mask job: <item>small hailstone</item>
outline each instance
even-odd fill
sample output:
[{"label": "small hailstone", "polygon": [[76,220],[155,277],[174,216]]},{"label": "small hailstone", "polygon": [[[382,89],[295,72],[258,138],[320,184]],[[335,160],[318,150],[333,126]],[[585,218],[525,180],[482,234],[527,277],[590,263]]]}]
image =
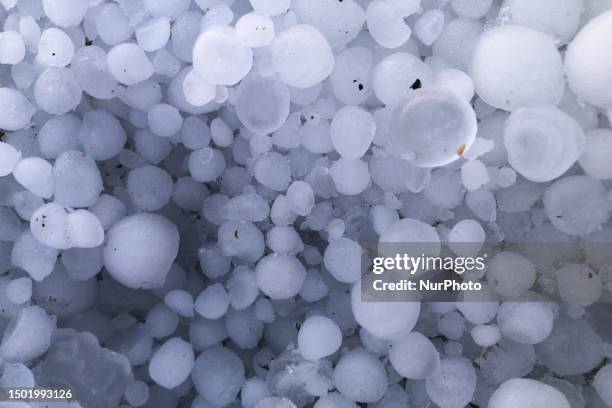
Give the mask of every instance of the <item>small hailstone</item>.
[{"label": "small hailstone", "polygon": [[71,246],[82,248],[93,248],[101,245],[104,239],[104,230],[97,217],[92,213],[86,210],[80,209],[68,214],[67,221],[67,228]]},{"label": "small hailstone", "polygon": [[224,287],[220,284],[217,283],[209,286],[197,296],[194,305],[195,311],[202,316],[208,319],[214,320],[223,317],[227,312],[230,302],[229,296]]},{"label": "small hailstone", "polygon": [[342,356],[336,365],[333,374],[333,381],[336,388],[342,395],[352,401],[364,403],[376,402],[382,398],[387,391],[388,385],[388,380],[384,365],[373,355],[362,349],[357,348]]},{"label": "small hailstone", "polygon": [[211,121],[210,125],[210,129],[211,139],[217,146],[222,147],[227,147],[231,145],[233,141],[234,137],[232,129],[224,122],[222,118],[216,118]]},{"label": "small hailstone", "polygon": [[259,377],[254,376],[246,380],[241,390],[240,395],[240,400],[243,408],[254,408],[257,403],[265,398],[270,396],[270,391],[267,384],[265,380]]},{"label": "small hailstone", "polygon": [[231,306],[236,310],[242,310],[252,305],[259,295],[259,289],[257,285],[255,273],[251,269],[244,267],[238,267],[233,270],[231,277],[227,281],[226,285]]},{"label": "small hailstone", "polygon": [[133,203],[139,208],[146,211],[155,211],[160,209],[169,203],[173,193],[173,179],[165,170],[148,164],[130,171],[127,180],[127,186],[128,192]]},{"label": "small hailstone", "polygon": [[192,70],[185,77],[182,88],[186,100],[193,106],[203,106],[213,101],[216,95],[216,86],[209,83],[201,76],[196,71]]},{"label": "small hailstone", "polygon": [[228,27],[215,26],[205,31],[197,38],[193,48],[193,69],[207,82],[214,85],[234,85],[244,78],[251,69],[253,62],[253,53],[237,36],[234,30]]},{"label": "small hailstone", "polygon": [[135,35],[139,46],[146,52],[152,52],[163,48],[167,43],[170,37],[170,22],[168,18],[164,17],[160,17],[146,21],[135,28]]},{"label": "small hailstone", "polygon": [[585,264],[568,264],[555,272],[554,276],[556,281],[560,296],[565,302],[587,306],[596,302],[602,294],[602,285],[600,276]]},{"label": "small hailstone", "polygon": [[270,16],[275,16],[286,12],[291,6],[291,0],[249,0],[250,3],[254,10],[259,13]]},{"label": "small hailstone", "polygon": [[503,383],[495,390],[491,396],[488,404],[489,408],[513,408],[519,406],[523,406],[533,408],[548,408],[552,407],[559,408],[570,408],[570,405],[562,392],[557,389],[542,382],[531,379],[519,378],[513,378]]},{"label": "small hailstone", "polygon": [[538,106],[518,109],[511,114],[506,122],[504,132],[504,144],[508,153],[508,161],[513,168],[527,179],[537,182],[549,181],[565,173],[578,159],[585,145],[585,138],[583,130],[575,119],[553,106]]},{"label": "small hailstone", "polygon": [[43,198],[50,198],[53,194],[54,184],[51,164],[46,160],[36,157],[28,157],[20,160],[15,167],[13,171],[13,175],[19,184],[20,184],[31,192]]},{"label": "small hailstone", "polygon": [[296,257],[287,255],[279,255],[273,253],[261,259],[255,268],[257,283],[261,291],[272,299],[288,299],[299,293],[306,276],[306,271],[303,265]]},{"label": "small hailstone", "polygon": [[357,159],[363,156],[367,151],[374,138],[376,130],[376,124],[371,114],[361,108],[354,106],[345,106],[336,113],[332,121],[330,130],[332,143],[337,152],[347,159]]},{"label": "small hailstone", "polygon": [[211,404],[215,406],[225,406],[230,404],[235,398],[243,385],[245,381],[245,369],[241,358],[231,350],[227,348],[216,346],[207,349],[200,354],[196,360],[191,377],[195,388],[202,397]]},{"label": "small hailstone", "polygon": [[333,180],[335,186],[338,192],[345,195],[356,195],[364,191],[370,183],[370,175],[367,164],[363,161],[359,159],[351,159],[341,158],[334,162],[330,168],[329,172]]},{"label": "small hailstone", "polygon": [[237,22],[235,26],[237,37],[246,45],[252,48],[267,46],[271,43],[275,36],[274,23],[270,18],[262,14],[248,13],[241,17]]},{"label": "small hailstone", "polygon": [[600,181],[587,176],[568,176],[557,181],[548,187],[544,195],[543,201],[547,216],[553,225],[562,232],[572,235],[585,235],[598,229],[610,217],[610,205],[606,191]]},{"label": "small hailstone", "polygon": [[241,122],[251,131],[258,134],[267,134],[278,130],[285,122],[289,114],[290,98],[289,90],[285,84],[276,77],[263,78],[256,75],[249,75],[246,79],[241,82],[236,91],[236,113]]},{"label": "small hailstone", "polygon": [[305,216],[309,214],[314,206],[315,202],[314,193],[310,185],[303,181],[298,180],[292,183],[287,190],[286,195],[291,205],[291,209],[298,215]]},{"label": "small hailstone", "polygon": [[479,189],[484,186],[489,182],[489,177],[486,166],[479,160],[473,160],[471,161],[467,161],[463,164],[461,168],[461,172],[462,180],[463,184],[468,191],[473,191]]},{"label": "small hailstone", "polygon": [[531,2],[524,0],[509,0],[504,3],[500,13],[500,18],[506,23],[526,26],[553,36],[558,43],[564,44],[570,41],[574,36],[576,32],[581,25],[581,19],[584,18],[583,12],[585,7],[583,1],[565,0],[549,0],[537,2]]},{"label": "small hailstone", "polygon": [[107,270],[115,279],[124,285],[134,289],[138,288],[147,289],[162,286],[167,274],[178,252],[179,240],[178,230],[174,224],[161,215],[146,213],[140,213],[125,218],[113,226],[108,233],[104,250],[104,263]]},{"label": "small hailstone", "polygon": [[177,108],[168,104],[162,103],[152,106],[147,113],[148,123],[150,130],[155,134],[162,137],[170,137],[177,133],[181,128],[183,121],[183,119]]},{"label": "small hailstone", "polygon": [[55,201],[69,207],[88,207],[94,204],[103,189],[103,184],[100,172],[95,163],[90,157],[78,151],[64,151],[55,161],[53,168],[54,188],[54,197]]},{"label": "small hailstone", "polygon": [[0,64],[6,64],[15,65],[22,61],[25,57],[26,50],[24,41],[22,37],[17,31],[0,31]]},{"label": "small hailstone", "polygon": [[490,347],[498,343],[501,339],[501,333],[498,327],[494,325],[480,325],[473,328],[470,333],[474,341],[478,346],[483,347]]},{"label": "small hailstone", "polygon": [[127,136],[120,123],[112,114],[105,110],[94,110],[86,113],[83,117],[83,123],[78,136],[87,154],[97,161],[107,160],[119,154],[126,142]]},{"label": "small hailstone", "polygon": [[299,329],[297,342],[301,355],[308,360],[318,360],[334,353],[340,348],[342,341],[342,334],[337,324],[332,320],[326,317],[320,316],[313,316],[306,319]]},{"label": "small hailstone", "polygon": [[420,312],[420,302],[374,302],[362,300],[361,282],[358,279],[353,286],[351,292],[351,304],[354,317],[359,324],[375,336],[387,340],[397,340],[410,332],[416,323]]},{"label": "small hailstone", "polygon": [[206,13],[202,19],[201,26],[203,31],[211,27],[216,26],[230,26],[234,18],[234,14],[232,10],[228,5],[224,4],[218,4],[211,8],[206,11]]},{"label": "small hailstone", "polygon": [[372,63],[373,55],[371,50],[361,46],[355,46],[347,49],[337,55],[335,61],[334,68],[330,76],[330,84],[335,96],[342,102],[349,105],[359,105],[367,100],[371,92],[370,74],[372,67]]},{"label": "small hailstone", "polygon": [[151,77],[154,73],[154,69],[152,64],[143,50],[137,44],[131,43],[123,43],[113,47],[109,50],[106,58],[109,71],[114,78],[119,82],[125,85],[133,85],[143,81]]},{"label": "small hailstone", "polygon": [[484,189],[481,189],[466,193],[466,203],[469,209],[479,218],[484,221],[491,222],[496,221],[496,215],[497,205],[495,197],[493,193]]},{"label": "small hailstone", "polygon": [[[490,105],[504,110],[513,111],[521,107],[539,105],[556,105],[560,100],[564,91],[564,74],[562,60],[553,38],[548,35],[530,28],[516,25],[502,25],[486,30],[475,45],[470,71],[478,96]],[[524,78],[531,78],[527,82]]]},{"label": "small hailstone", "polygon": [[221,224],[217,233],[218,237],[218,244],[224,254],[229,257],[237,257],[250,263],[258,260],[263,255],[265,248],[264,237],[260,229],[252,223],[248,222],[227,221]]},{"label": "small hailstone", "polygon": [[61,27],[66,27],[79,25],[83,19],[90,5],[89,3],[78,0],[43,0],[42,3],[45,15],[55,24]]},{"label": "small hailstone", "polygon": [[334,66],[334,56],[330,46],[326,39],[317,29],[310,25],[302,24],[291,27],[279,34],[271,44],[272,61],[281,80],[290,86],[298,88],[309,88],[321,82],[331,74]]},{"label": "small hailstone", "polygon": [[587,133],[585,145],[581,155],[578,160],[580,165],[588,175],[598,179],[604,180],[612,178],[612,161],[608,160],[607,152],[611,151],[612,147],[612,131],[608,129],[594,129]]},{"label": "small hailstone", "polygon": [[89,209],[92,212],[97,216],[105,230],[109,229],[117,222],[123,218],[126,212],[126,208],[125,204],[114,196],[102,194]]},{"label": "small hailstone", "polygon": [[193,179],[200,182],[209,182],[214,180],[221,175],[225,168],[225,159],[222,153],[216,149],[206,147],[202,149],[194,151],[189,157],[188,162],[189,171]]},{"label": "small hailstone", "polygon": [[77,81],[86,93],[97,98],[104,99],[111,99],[115,97],[119,84],[110,73],[106,61],[106,53],[102,48],[93,45],[88,47],[82,47],[76,50],[75,55],[72,60],[71,67]]},{"label": "small hailstone", "polygon": [[71,62],[75,52],[75,47],[70,37],[63,31],[55,27],[51,27],[42,32],[39,43],[37,58],[43,65],[59,67],[65,67]]},{"label": "small hailstone", "polygon": [[444,13],[437,9],[432,9],[423,13],[415,23],[414,28],[414,33],[424,45],[430,46],[440,35],[444,26],[445,18]]},{"label": "small hailstone", "polygon": [[390,55],[381,60],[374,69],[372,81],[372,86],[377,97],[386,105],[394,107],[420,87],[428,86],[434,83],[434,76],[429,66],[416,56],[406,52],[399,52]]},{"label": "small hailstone", "polygon": [[139,407],[145,404],[148,400],[150,395],[149,387],[146,382],[140,381],[132,381],[127,387],[124,396],[125,400],[133,407]]},{"label": "small hailstone", "polygon": [[159,303],[150,309],[147,314],[145,321],[145,325],[151,336],[158,339],[166,337],[173,333],[176,329],[179,323],[179,316],[163,303]]},{"label": "small hailstone", "polygon": [[291,177],[291,171],[288,159],[284,156],[275,152],[270,152],[258,158],[254,165],[253,170],[255,179],[263,185],[275,191],[286,191],[289,185]]},{"label": "small hailstone", "polygon": [[75,114],[65,114],[48,119],[40,130],[38,137],[38,142],[42,157],[55,159],[64,152],[70,150],[79,150],[79,142],[77,138],[78,133],[81,126],[81,121]]},{"label": "small hailstone", "polygon": [[[536,274],[534,265],[531,261],[518,253],[510,252],[500,252],[490,259],[487,265],[486,277],[493,290],[497,293],[505,297],[517,297],[532,287],[535,281]],[[510,270],[514,272],[511,274],[506,273]]]},{"label": "small hailstone", "polygon": [[185,118],[181,131],[181,141],[189,150],[195,150],[209,145],[211,138],[210,130],[206,123],[203,120],[196,116],[189,116]]},{"label": "small hailstone", "polygon": [[271,323],[276,319],[274,309],[270,300],[261,296],[255,303],[255,314],[258,319],[265,323]]},{"label": "small hailstone", "polygon": [[500,306],[497,318],[498,326],[503,336],[519,343],[526,344],[536,344],[545,340],[550,334],[553,328],[554,312],[551,304],[546,302],[505,302]]},{"label": "small hailstone", "polygon": [[593,380],[593,386],[601,399],[608,406],[612,405],[612,364],[608,364],[599,369]]},{"label": "small hailstone", "polygon": [[9,300],[14,304],[22,304],[30,300],[32,293],[32,280],[27,277],[23,277],[12,280],[8,285],[6,289],[6,293]]},{"label": "small hailstone", "polygon": [[331,241],[325,250],[324,256],[323,260],[326,268],[335,279],[341,282],[348,283],[352,283],[358,280],[361,276],[361,271],[362,249],[358,243],[348,238],[344,237]]},{"label": "small hailstone", "polygon": [[59,67],[50,67],[43,71],[38,78],[34,86],[34,97],[39,108],[48,113],[54,115],[60,115],[75,109],[81,100],[82,94],[81,86],[77,82],[73,73],[70,69]]},{"label": "small hailstone", "polygon": [[477,128],[475,113],[469,103],[464,99],[451,92],[437,89],[420,89],[411,94],[410,98],[395,109],[392,119],[390,133],[390,139],[387,148],[391,153],[407,160],[420,167],[433,167],[445,165],[458,159],[464,150],[469,148],[475,139]]},{"label": "small hailstone", "polygon": [[456,255],[463,256],[476,256],[484,244],[485,238],[485,232],[481,225],[477,221],[470,219],[465,219],[456,223],[448,234],[448,243],[449,247]]},{"label": "small hailstone", "polygon": [[165,388],[170,389],[176,388],[188,378],[192,371],[195,357],[191,344],[177,337],[168,340],[159,347],[153,354],[149,363],[148,371],[151,378],[158,384]]},{"label": "small hailstone", "polygon": [[57,249],[51,248],[41,243],[34,237],[30,231],[24,231],[15,242],[11,252],[11,264],[24,270],[36,281],[41,281],[46,277],[51,274],[55,265],[59,251]]},{"label": "small hailstone", "polygon": [[477,379],[475,370],[472,364],[468,359],[461,357],[453,357],[441,360],[439,369],[430,377],[426,381],[426,386],[427,394],[432,401],[441,408],[457,408],[465,406],[471,401],[475,391]]},{"label": "small hailstone", "polygon": [[393,342],[389,351],[389,357],[392,367],[401,375],[409,379],[424,379],[429,377],[437,371],[440,365],[440,359],[439,354],[432,342],[422,334],[415,331]]},{"label": "small hailstone", "polygon": [[48,315],[45,310],[38,306],[27,306],[19,311],[6,331],[0,345],[0,355],[4,359],[11,362],[25,362],[31,360],[40,356],[49,349],[52,334],[56,328],[56,317]]},{"label": "small hailstone", "polygon": [[369,4],[366,13],[367,26],[370,33],[378,45],[387,48],[397,48],[401,46],[410,38],[412,31],[405,21],[403,16],[400,11],[392,2],[381,0],[375,0]]},{"label": "small hailstone", "polygon": [[72,245],[67,223],[68,215],[68,210],[63,206],[54,202],[50,202],[37,209],[32,215],[30,222],[30,229],[34,237],[40,242],[52,248],[63,249],[70,248]]},{"label": "small hailstone", "polygon": [[578,97],[591,104],[603,108],[609,108],[612,104],[612,96],[606,91],[612,83],[612,74],[608,71],[594,69],[602,65],[612,57],[612,51],[605,45],[611,34],[612,11],[609,10],[592,19],[581,29],[568,46],[565,58],[565,69],[569,86]]},{"label": "small hailstone", "polygon": [[11,145],[7,143],[0,142],[0,178],[11,174],[17,164],[21,158],[21,152],[16,149]]},{"label": "small hailstone", "polygon": [[26,127],[29,123],[36,110],[27,98],[20,92],[14,89],[8,88],[0,88],[0,128],[10,131],[14,131]]},{"label": "small hailstone", "polygon": [[132,35],[133,29],[128,18],[119,4],[113,3],[105,3],[95,15],[95,27],[99,38],[106,44],[113,46],[128,40]]}]

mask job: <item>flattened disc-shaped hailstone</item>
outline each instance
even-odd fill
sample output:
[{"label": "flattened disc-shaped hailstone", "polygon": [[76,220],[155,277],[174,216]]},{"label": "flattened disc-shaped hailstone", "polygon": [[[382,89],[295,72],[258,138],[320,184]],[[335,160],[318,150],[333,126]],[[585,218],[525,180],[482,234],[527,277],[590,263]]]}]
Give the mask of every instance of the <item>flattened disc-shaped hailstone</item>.
[{"label": "flattened disc-shaped hailstone", "polygon": [[471,146],[475,139],[477,128],[477,123],[474,111],[468,102],[463,98],[449,91],[431,88],[420,89],[411,94],[406,101],[398,105],[393,113],[390,125],[389,141],[387,148],[391,153],[411,162],[418,167],[433,167],[442,166],[452,162],[459,158],[461,154]]},{"label": "flattened disc-shaped hailstone", "polygon": [[103,251],[104,259],[104,265],[113,278],[125,286],[135,289],[149,289],[162,286],[173,262],[177,255],[179,244],[179,234],[175,225],[163,216],[149,213],[141,213],[124,218],[119,222],[108,232],[106,244]]}]

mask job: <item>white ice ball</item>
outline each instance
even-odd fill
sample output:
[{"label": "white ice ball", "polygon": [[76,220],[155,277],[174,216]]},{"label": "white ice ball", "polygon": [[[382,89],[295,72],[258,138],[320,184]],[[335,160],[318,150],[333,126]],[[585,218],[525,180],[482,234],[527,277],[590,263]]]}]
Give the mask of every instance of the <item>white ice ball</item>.
[{"label": "white ice ball", "polygon": [[584,149],[578,161],[586,173],[595,178],[603,180],[612,179],[612,162],[608,156],[608,152],[612,151],[612,130],[608,129],[594,129],[587,133]]},{"label": "white ice ball", "polygon": [[0,128],[10,131],[13,131],[21,129],[27,126],[35,112],[35,108],[23,94],[15,89],[2,87],[4,88],[0,88]]},{"label": "white ice ball", "polygon": [[251,131],[258,134],[268,134],[278,130],[285,122],[289,114],[290,108],[290,96],[288,88],[282,81],[275,77],[270,77],[264,78],[257,75],[248,75],[238,86],[236,90],[236,103],[235,101],[236,114],[244,126]]},{"label": "white ice ball", "polygon": [[108,69],[112,76],[119,82],[125,85],[133,85],[143,81],[149,78],[153,75],[154,71],[153,65],[141,47],[133,43],[123,43],[113,47],[109,50],[106,58]]},{"label": "white ice ball", "polygon": [[477,382],[476,373],[471,361],[463,357],[452,357],[441,360],[439,369],[430,377],[426,379],[426,386],[427,394],[431,400],[441,408],[460,408],[465,406],[471,401],[475,391]]},{"label": "white ice ball", "polygon": [[306,271],[303,265],[296,257],[288,255],[280,255],[273,253],[261,259],[257,264],[255,270],[257,283],[261,291],[272,299],[288,299],[299,293],[306,276]]},{"label": "white ice ball", "polygon": [[313,316],[306,319],[299,329],[297,342],[301,355],[308,360],[318,360],[334,353],[339,349],[342,343],[342,334],[337,324],[332,320],[326,317],[320,316]]},{"label": "white ice ball", "polygon": [[489,408],[514,408],[519,406],[523,406],[533,408],[570,408],[570,405],[562,392],[553,387],[541,382],[532,379],[514,378],[503,383],[495,390],[491,396],[488,404]]},{"label": "white ice ball", "polygon": [[363,161],[359,159],[347,159],[342,157],[333,163],[329,170],[331,176],[338,193],[346,195],[357,195],[364,191],[370,183],[370,175],[367,164]]},{"label": "white ice ball", "polygon": [[342,395],[352,401],[367,403],[375,402],[381,399],[386,393],[388,386],[388,378],[383,364],[375,356],[364,350],[359,348],[351,351],[343,356],[337,363],[333,373],[333,381],[335,386]]},{"label": "white ice ball", "polygon": [[337,152],[343,157],[349,159],[357,159],[362,157],[368,150],[374,138],[376,130],[376,123],[370,113],[361,108],[354,106],[345,106],[335,113],[330,129],[332,143]]},{"label": "white ice ball", "polygon": [[172,389],[177,387],[185,381],[189,376],[193,368],[195,358],[191,344],[175,336],[163,343],[153,354],[149,363],[148,372],[154,382],[167,389]]},{"label": "white ice ball", "polygon": [[545,105],[556,105],[560,100],[564,91],[564,72],[561,57],[554,40],[551,36],[527,27],[515,25],[502,25],[488,29],[482,34],[475,46],[470,68],[470,72],[477,94],[490,105],[503,110],[512,111],[524,106]]},{"label": "white ice ball", "polygon": [[440,359],[439,354],[432,342],[422,334],[415,331],[393,342],[389,351],[389,357],[392,367],[401,375],[409,379],[425,379],[429,377],[439,369],[440,363]]},{"label": "white ice ball", "polygon": [[34,86],[34,97],[39,108],[48,113],[54,115],[60,115],[68,112],[76,108],[81,101],[82,93],[82,88],[76,80],[74,75],[71,69],[60,67],[51,67],[43,71],[38,78]]},{"label": "white ice ball", "polygon": [[15,167],[13,171],[13,175],[19,184],[20,184],[31,192],[43,198],[49,198],[53,195],[54,183],[51,164],[47,161],[38,157],[28,157],[20,160]]},{"label": "white ice ball", "polygon": [[43,65],[59,67],[64,67],[70,64],[75,53],[75,47],[70,37],[63,31],[55,27],[51,27],[43,31],[39,41],[37,58]]},{"label": "white ice ball", "polygon": [[21,35],[15,31],[8,30],[0,32],[0,64],[5,64],[14,65],[19,63],[25,58],[26,50],[24,41]]}]

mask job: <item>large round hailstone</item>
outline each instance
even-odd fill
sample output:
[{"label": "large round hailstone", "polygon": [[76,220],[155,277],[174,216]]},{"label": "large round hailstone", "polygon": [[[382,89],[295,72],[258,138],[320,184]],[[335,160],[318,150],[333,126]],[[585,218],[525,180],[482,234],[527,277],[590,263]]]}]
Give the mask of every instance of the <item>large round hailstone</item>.
[{"label": "large round hailstone", "polygon": [[271,46],[272,62],[281,80],[290,86],[298,88],[309,88],[321,82],[331,74],[334,66],[334,56],[329,44],[323,35],[315,27],[305,24],[298,24],[284,31],[276,37]]},{"label": "large round hailstone", "polygon": [[486,276],[487,280],[492,289],[498,294],[505,297],[518,297],[533,286],[535,282],[536,274],[535,267],[531,261],[518,253],[510,252],[499,252],[487,263]]},{"label": "large round hailstone", "polygon": [[239,39],[232,28],[219,26],[215,26],[201,33],[195,43],[193,49],[193,69],[207,82],[214,85],[234,85],[244,78],[251,69],[253,62],[253,51]]},{"label": "large round hailstone", "polygon": [[355,106],[345,106],[336,112],[332,120],[330,130],[332,143],[337,152],[343,157],[349,159],[357,159],[362,157],[368,150],[374,138],[376,131],[376,122],[370,113],[363,109]]},{"label": "large round hailstone", "polygon": [[375,356],[360,348],[357,348],[344,355],[337,363],[333,373],[333,383],[337,390],[344,396],[352,401],[364,403],[371,403],[379,400],[386,394],[388,387],[387,373],[383,364]]},{"label": "large round hailstone", "polygon": [[419,167],[436,167],[445,165],[458,159],[464,151],[469,149],[475,139],[477,131],[477,120],[473,109],[467,101],[454,93],[445,90],[429,88],[417,90],[409,96],[407,100],[396,107],[391,118],[389,137],[387,148],[389,152],[406,160]]},{"label": "large round hailstone", "polygon": [[607,197],[607,193],[600,181],[587,176],[568,176],[557,181],[548,187],[544,195],[543,200],[546,213],[552,224],[561,231],[570,235],[586,235],[596,230],[609,219],[610,203]]},{"label": "large round hailstone", "polygon": [[61,27],[75,26],[80,24],[87,12],[90,6],[90,4],[81,0],[43,0],[42,2],[44,13],[53,23]]},{"label": "large round hailstone", "polygon": [[603,180],[612,179],[612,160],[609,159],[609,154],[612,150],[612,130],[608,129],[594,129],[587,133],[585,146],[578,161],[581,166],[587,174],[595,178]]},{"label": "large round hailstone", "polygon": [[134,205],[140,209],[147,211],[155,211],[161,209],[169,203],[173,193],[173,181],[171,176],[164,170],[158,167],[147,164],[130,171],[127,178],[127,187],[129,195]]},{"label": "large round hailstone", "polygon": [[412,31],[408,24],[404,20],[404,16],[400,11],[392,2],[381,0],[375,0],[369,4],[366,13],[367,27],[370,34],[377,44],[385,48],[397,48],[401,46],[410,38]]},{"label": "large round hailstone", "polygon": [[607,406],[612,406],[612,364],[607,364],[598,371],[593,380],[593,386],[601,399]]},{"label": "large round hailstone", "polygon": [[292,3],[291,11],[294,12],[298,20],[305,24],[311,25],[321,32],[329,42],[332,47],[338,47],[346,44],[355,38],[361,30],[366,18],[363,8],[354,0],[297,0]]},{"label": "large round hailstone", "polygon": [[569,45],[565,57],[565,68],[568,84],[576,96],[593,105],[603,108],[612,108],[612,95],[609,91],[612,87],[612,71],[606,68],[612,64],[612,10],[609,10],[592,19],[577,34]]},{"label": "large round hailstone", "polygon": [[86,47],[82,47],[76,50],[74,57],[72,59],[71,67],[77,81],[83,89],[84,92],[98,99],[111,99],[115,97],[119,84],[109,72],[106,61],[106,52],[101,48],[94,45]]},{"label": "large round hailstone", "polygon": [[14,65],[20,63],[25,58],[26,48],[23,38],[18,32],[10,30],[0,32],[0,64],[5,64]]},{"label": "large round hailstone", "polygon": [[373,56],[372,51],[367,48],[360,46],[356,46],[347,49],[336,56],[334,68],[330,76],[330,84],[335,95],[341,102],[351,105],[358,105],[366,101],[371,93],[370,74],[372,67],[372,62]]},{"label": "large round hailstone", "polygon": [[362,248],[357,242],[345,237],[331,241],[325,250],[323,259],[325,267],[336,280],[346,283],[352,283],[356,281],[361,277],[362,259]]},{"label": "large round hailstone", "polygon": [[196,360],[193,369],[191,377],[195,388],[199,394],[211,404],[215,406],[226,406],[233,402],[245,381],[245,369],[241,359],[237,354],[227,348],[216,346],[207,349],[200,354]]},{"label": "large round hailstone", "polygon": [[313,316],[306,319],[299,329],[297,342],[300,353],[306,360],[318,360],[334,353],[339,349],[342,343],[342,334],[340,329],[334,321],[324,316]]},{"label": "large round hailstone", "polygon": [[188,160],[188,167],[191,175],[194,180],[200,182],[210,182],[214,180],[222,174],[226,165],[224,156],[219,150],[207,147],[205,147],[191,153]]},{"label": "large round hailstone", "polygon": [[415,55],[405,52],[399,52],[390,55],[381,60],[374,69],[372,80],[373,89],[378,99],[388,106],[395,106],[420,87],[426,87],[434,84],[434,76],[430,67]]},{"label": "large round hailstone", "polygon": [[257,134],[269,134],[279,129],[285,122],[289,114],[290,96],[288,88],[282,81],[275,77],[269,77],[265,78],[255,75],[250,75],[242,81],[237,88],[235,98],[235,105],[236,113],[244,126],[251,131]]},{"label": "large round hailstone", "polygon": [[513,112],[506,121],[504,132],[504,142],[508,155],[508,162],[516,171],[529,180],[536,182],[546,182],[561,176],[574,164],[579,157],[585,145],[585,135],[580,125],[575,119],[554,106],[523,107]]},{"label": "large round hailstone", "polygon": [[351,292],[351,306],[355,320],[364,328],[376,337],[387,340],[396,340],[408,334],[414,327],[419,316],[420,310],[420,302],[398,302],[394,301],[386,302],[374,302],[365,300],[361,297],[368,295],[362,292],[360,279],[353,286]]},{"label": "large round hailstone", "polygon": [[133,85],[143,81],[151,77],[154,73],[154,67],[144,51],[137,44],[131,43],[123,43],[113,47],[109,50],[106,58],[108,69],[112,76],[119,82],[125,85]]},{"label": "large round hailstone", "polygon": [[37,60],[43,64],[48,66],[63,67],[68,65],[74,56],[75,52],[75,47],[70,37],[63,31],[55,27],[51,27],[42,32],[38,46]]},{"label": "large round hailstone", "polygon": [[591,305],[600,298],[602,291],[602,284],[600,276],[591,269],[588,265],[582,264],[568,264],[555,272],[554,276],[557,283],[559,294],[564,301],[571,304],[577,304],[585,306]]},{"label": "large round hailstone", "polygon": [[104,266],[113,278],[125,286],[135,289],[149,289],[162,286],[173,262],[178,253],[179,241],[179,234],[175,225],[166,218],[157,214],[141,213],[124,218],[114,225],[108,233],[103,255],[104,259]]},{"label": "large round hailstone", "polygon": [[36,110],[34,106],[29,101],[21,92],[11,88],[0,88],[0,128],[9,131],[19,130],[27,126],[29,123]]},{"label": "large round hailstone", "polygon": [[519,378],[514,378],[503,383],[494,391],[489,400],[488,408],[514,408],[518,407],[541,408],[570,408],[570,405],[562,392],[553,387],[542,382],[531,379]]},{"label": "large round hailstone", "polygon": [[59,155],[55,161],[53,166],[54,190],[54,200],[63,205],[75,208],[84,207],[89,207],[95,203],[103,189],[103,183],[100,172],[93,159],[82,152],[78,151],[68,150]]},{"label": "large round hailstone", "polygon": [[30,230],[33,236],[40,242],[49,247],[59,249],[67,249],[71,247],[70,237],[69,237],[67,221],[68,217],[68,210],[63,206],[54,202],[50,202],[38,208],[32,215],[30,219]]},{"label": "large round hailstone", "polygon": [[273,253],[261,259],[257,264],[255,269],[257,285],[263,293],[272,299],[288,299],[298,294],[306,277],[306,271],[303,265],[296,257],[288,255],[280,255]]},{"label": "large round hailstone", "polygon": [[500,306],[497,318],[498,326],[503,336],[512,340],[518,343],[527,344],[536,344],[545,340],[550,334],[553,328],[554,316],[554,312],[551,303],[541,302],[505,302]]},{"label": "large round hailstone", "polygon": [[559,102],[564,92],[565,82],[562,60],[553,38],[548,35],[530,28],[516,25],[501,25],[485,31],[481,36],[474,49],[470,70],[476,91],[485,102],[494,107],[508,111],[512,111],[524,106],[555,105]]},{"label": "large round hailstone", "polygon": [[452,357],[444,359],[440,363],[440,367],[433,375],[426,379],[426,388],[427,394],[431,400],[441,408],[460,408],[464,407],[471,401],[475,391],[477,380],[476,373],[471,361],[463,357]]},{"label": "large round hailstone", "polygon": [[284,156],[275,152],[271,152],[259,157],[255,163],[253,169],[254,176],[257,181],[266,187],[276,191],[286,191],[291,180],[291,169],[288,159]]},{"label": "large round hailstone", "polygon": [[164,343],[153,353],[149,364],[148,371],[151,378],[158,384],[167,389],[171,389],[177,387],[187,379],[192,371],[194,363],[194,352],[191,344],[178,337],[175,337],[168,340]]},{"label": "large round hailstone", "polygon": [[181,128],[183,122],[183,118],[177,108],[171,105],[164,103],[160,103],[151,107],[147,113],[148,124],[151,132],[161,137],[170,137],[178,133]]},{"label": "large round hailstone", "polygon": [[370,183],[370,175],[367,163],[359,159],[348,159],[342,157],[333,163],[329,169],[329,173],[331,176],[338,193],[346,195],[356,195],[366,190]]},{"label": "large round hailstone", "polygon": [[439,369],[440,363],[440,359],[439,354],[432,342],[422,334],[418,332],[412,332],[394,342],[389,350],[389,357],[392,367],[401,375],[409,379],[425,379],[431,376]]},{"label": "large round hailstone", "polygon": [[67,68],[55,67],[51,67],[43,71],[38,78],[34,86],[34,97],[39,108],[48,113],[54,115],[61,115],[76,108],[81,101],[82,91],[71,70]]}]

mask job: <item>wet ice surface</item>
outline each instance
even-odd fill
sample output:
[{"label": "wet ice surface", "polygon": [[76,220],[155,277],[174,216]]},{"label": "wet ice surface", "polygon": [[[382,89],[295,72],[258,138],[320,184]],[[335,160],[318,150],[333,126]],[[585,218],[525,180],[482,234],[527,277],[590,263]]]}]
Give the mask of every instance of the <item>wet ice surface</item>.
[{"label": "wet ice surface", "polygon": [[[72,387],[76,402],[0,404],[4,407],[133,407],[356,408],[357,404],[419,408],[597,408],[612,407],[612,353],[609,304],[598,301],[612,293],[612,193],[612,0],[0,0],[0,329],[0,387]],[[362,257],[368,245],[397,243],[427,243],[427,250],[469,258],[493,247],[485,273],[464,276],[484,284],[487,301],[439,302],[367,302],[362,297]]]}]

